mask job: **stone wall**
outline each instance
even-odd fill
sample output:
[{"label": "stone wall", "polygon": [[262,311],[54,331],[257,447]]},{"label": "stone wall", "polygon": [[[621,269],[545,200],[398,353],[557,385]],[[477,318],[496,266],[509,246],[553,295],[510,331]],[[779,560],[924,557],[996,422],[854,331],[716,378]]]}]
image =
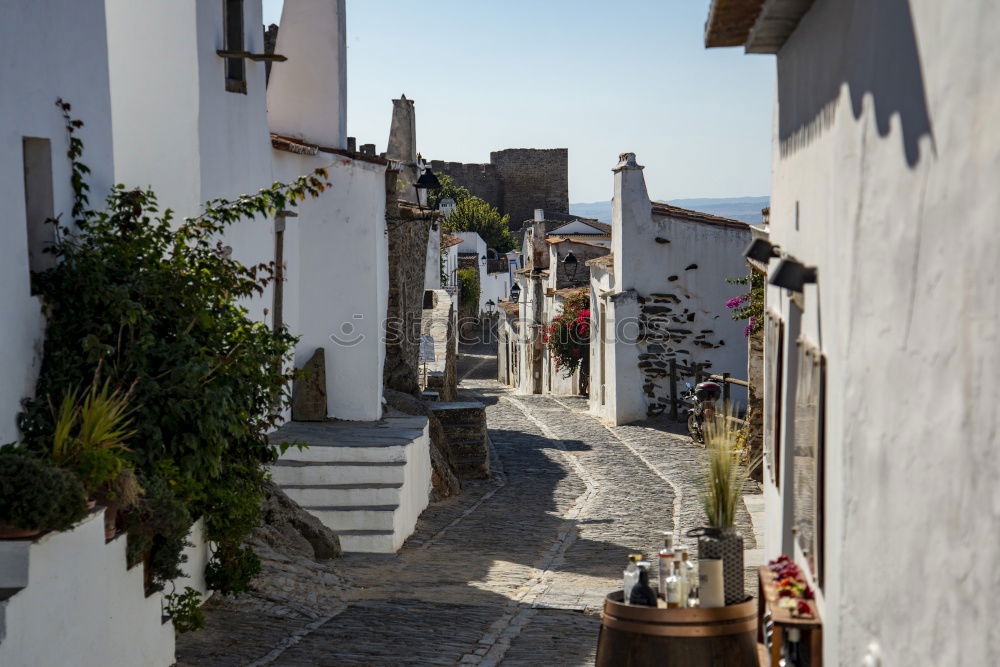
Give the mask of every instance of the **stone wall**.
[{"label": "stone wall", "polygon": [[[763,450],[763,413],[764,383],[764,339],[763,329],[749,336],[747,341],[748,349],[748,409],[749,435],[748,439],[751,457],[761,454]],[[758,466],[752,473],[752,477],[757,481],[762,482],[762,467]]]},{"label": "stone wall", "polygon": [[504,197],[503,184],[497,169],[493,164],[467,164],[437,160],[431,160],[431,169],[437,174],[445,174],[451,176],[457,184],[467,188],[473,194],[499,209],[503,208]]},{"label": "stone wall", "polygon": [[[725,346],[727,341],[718,337],[714,329],[714,316],[686,307],[684,299],[689,298],[680,289],[678,293],[658,293],[638,298],[640,309],[638,352],[638,365],[643,378],[643,390],[647,397],[647,416],[655,416],[670,412],[671,387],[670,376],[670,361],[674,360],[682,366],[700,365],[707,372],[722,372],[728,369],[714,369],[708,351]],[[678,396],[683,392],[685,380],[694,383],[691,374],[678,372]],[[729,344],[743,344],[742,339]]]},{"label": "stone wall", "polygon": [[395,199],[395,172],[387,176],[387,221],[389,252],[389,281],[386,332],[386,355],[383,375],[385,387],[411,394],[419,389],[419,349],[423,308],[427,245],[430,228],[434,223],[434,215],[406,205],[401,206]]},{"label": "stone wall", "polygon": [[501,209],[510,215],[510,225],[513,230],[520,229],[524,221],[532,219],[536,208],[563,213],[569,213],[568,182],[568,148],[552,149],[510,149],[491,152],[491,162],[497,168],[504,187],[504,201]]},{"label": "stone wall", "polygon": [[424,364],[427,370],[426,389],[438,392],[442,401],[454,401],[457,394],[457,318],[451,297],[446,290],[433,290],[432,307],[424,310],[421,325],[421,334],[432,337],[435,356],[434,360]]},{"label": "stone wall", "polygon": [[533,219],[534,210],[539,208],[554,212],[569,213],[568,184],[568,148],[552,149],[509,149],[491,152],[491,162],[487,164],[472,164],[431,160],[431,169],[437,173],[450,175],[459,185],[466,187],[474,195],[483,199],[503,212],[510,215],[510,226],[512,230],[519,230],[525,220]]}]

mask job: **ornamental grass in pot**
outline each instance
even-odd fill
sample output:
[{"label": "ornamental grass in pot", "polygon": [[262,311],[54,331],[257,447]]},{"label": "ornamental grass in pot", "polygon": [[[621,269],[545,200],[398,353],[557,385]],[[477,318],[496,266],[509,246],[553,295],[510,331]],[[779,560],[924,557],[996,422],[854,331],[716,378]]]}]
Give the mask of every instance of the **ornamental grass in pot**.
[{"label": "ornamental grass in pot", "polygon": [[142,491],[131,464],[131,452],[126,446],[127,439],[134,435],[128,408],[129,392],[112,389],[108,381],[100,386],[96,377],[82,398],[76,389],[67,392],[54,415],[51,458],[59,466],[74,472],[82,482],[89,499],[105,505],[105,537],[109,539],[115,536],[121,522],[120,514],[135,506]]},{"label": "ornamental grass in pot", "polygon": [[706,454],[704,461],[705,484],[701,497],[708,525],[689,531],[688,536],[698,537],[699,562],[714,559],[722,561],[722,574],[724,582],[724,605],[741,603],[745,601],[744,578],[743,538],[735,526],[736,515],[742,500],[743,489],[751,471],[760,461],[755,461],[746,460],[745,439],[741,437],[740,421],[734,418],[732,407],[728,405],[725,411],[704,423]]},{"label": "ornamental grass in pot", "polygon": [[0,447],[0,539],[30,539],[47,530],[67,530],[84,517],[88,510],[83,484],[70,472],[59,468],[44,460],[27,455],[14,446]]}]

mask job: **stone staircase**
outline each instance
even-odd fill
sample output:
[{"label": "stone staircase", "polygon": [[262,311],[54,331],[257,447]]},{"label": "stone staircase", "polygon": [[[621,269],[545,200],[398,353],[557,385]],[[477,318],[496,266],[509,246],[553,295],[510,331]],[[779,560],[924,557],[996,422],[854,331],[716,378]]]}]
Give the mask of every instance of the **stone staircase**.
[{"label": "stone staircase", "polygon": [[430,490],[431,468],[427,417],[421,416],[387,418],[376,422],[327,421],[323,422],[289,422],[271,436],[272,441],[305,445],[302,450],[292,446],[272,468],[273,481],[292,499],[337,533],[344,552],[394,553],[412,533],[419,515],[427,505]]},{"label": "stone staircase", "polygon": [[487,479],[490,475],[490,456],[484,404],[479,402],[429,402],[428,407],[440,421],[448,441],[448,453],[449,461],[457,476],[463,479]]}]

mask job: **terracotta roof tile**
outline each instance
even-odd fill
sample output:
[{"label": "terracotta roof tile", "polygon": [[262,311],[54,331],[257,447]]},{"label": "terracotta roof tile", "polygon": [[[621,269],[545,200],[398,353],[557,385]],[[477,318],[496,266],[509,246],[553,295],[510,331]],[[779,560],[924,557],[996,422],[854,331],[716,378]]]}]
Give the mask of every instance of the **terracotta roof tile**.
[{"label": "terracotta roof tile", "polygon": [[589,266],[601,268],[609,271],[613,271],[613,253],[609,253],[609,254],[589,260],[585,263]]},{"label": "terracotta roof tile", "polygon": [[498,305],[508,316],[517,316],[519,313],[519,304],[515,302],[505,301],[501,300]]},{"label": "terracotta roof tile", "polygon": [[565,288],[554,291],[554,295],[559,297],[565,299],[569,298],[579,293],[589,291],[589,287],[568,287],[570,288]]},{"label": "terracotta roof tile", "polygon": [[679,207],[660,202],[652,202],[652,211],[654,215],[677,218],[697,222],[713,225],[720,226],[743,229],[749,229],[749,225],[743,222]]},{"label": "terracotta roof tile", "polygon": [[440,246],[443,250],[444,249],[463,243],[461,238],[447,233],[443,233],[441,237]]},{"label": "terracotta roof tile", "polygon": [[[594,235],[610,235],[612,232],[612,226],[609,224],[601,222],[595,219],[579,218],[578,219],[559,226],[549,232],[549,234],[558,234],[559,230],[578,221],[583,223],[600,231],[601,233]],[[589,235],[585,233],[572,233],[572,235]]]}]

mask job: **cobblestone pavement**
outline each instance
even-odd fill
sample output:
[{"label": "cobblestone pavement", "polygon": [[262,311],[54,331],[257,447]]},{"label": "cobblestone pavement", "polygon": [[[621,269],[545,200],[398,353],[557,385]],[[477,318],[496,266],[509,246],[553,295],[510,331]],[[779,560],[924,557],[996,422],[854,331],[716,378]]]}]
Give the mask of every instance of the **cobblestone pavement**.
[{"label": "cobblestone pavement", "polygon": [[[435,665],[439,664],[582,665],[593,664],[602,598],[620,585],[620,573],[629,553],[656,554],[661,530],[685,531],[700,524],[698,460],[701,451],[674,427],[647,423],[608,428],[585,413],[587,400],[575,397],[517,396],[494,381],[495,357],[466,354],[461,363],[463,396],[485,401],[496,474],[490,481],[466,483],[461,496],[432,506],[422,516],[415,534],[396,556],[349,556],[331,563],[271,563],[256,595],[208,603],[208,629],[178,638],[179,665]],[[750,549],[755,545],[745,509],[739,519]]]}]

